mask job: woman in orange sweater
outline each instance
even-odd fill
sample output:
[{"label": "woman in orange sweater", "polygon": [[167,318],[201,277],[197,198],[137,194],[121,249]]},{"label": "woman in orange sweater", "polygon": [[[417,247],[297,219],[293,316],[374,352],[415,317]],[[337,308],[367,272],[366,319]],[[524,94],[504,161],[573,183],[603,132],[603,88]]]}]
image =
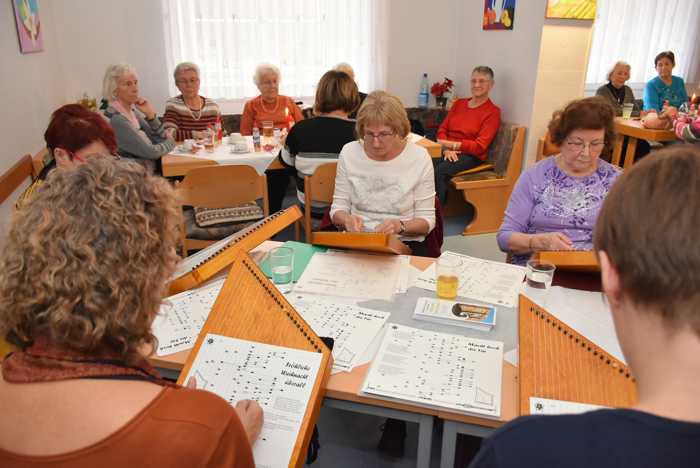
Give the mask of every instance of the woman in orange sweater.
[{"label": "woman in orange sweater", "polygon": [[450,178],[457,173],[477,166],[485,161],[489,145],[495,136],[500,126],[500,109],[489,99],[489,93],[494,84],[494,77],[493,70],[486,66],[478,66],[473,69],[470,82],[472,96],[469,98],[457,100],[440,126],[437,133],[437,138],[443,149],[443,160],[436,160],[435,175],[435,182],[436,192],[441,202],[444,206],[447,201],[447,189]]}]

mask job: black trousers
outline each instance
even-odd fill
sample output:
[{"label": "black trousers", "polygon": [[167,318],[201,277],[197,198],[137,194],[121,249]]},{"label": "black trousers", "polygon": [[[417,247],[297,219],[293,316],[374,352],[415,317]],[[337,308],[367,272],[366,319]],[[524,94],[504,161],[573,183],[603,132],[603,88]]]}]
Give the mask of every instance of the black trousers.
[{"label": "black trousers", "polygon": [[281,210],[284,197],[291,177],[293,177],[296,173],[295,169],[291,168],[286,168],[284,169],[275,169],[266,171],[268,191],[269,207],[270,214],[274,214],[276,212]]},{"label": "black trousers", "polygon": [[460,153],[457,161],[453,162],[445,159],[433,159],[435,180],[435,187],[437,195],[443,207],[447,204],[447,199],[448,185],[452,176],[462,171],[476,167],[484,162],[471,154]]}]

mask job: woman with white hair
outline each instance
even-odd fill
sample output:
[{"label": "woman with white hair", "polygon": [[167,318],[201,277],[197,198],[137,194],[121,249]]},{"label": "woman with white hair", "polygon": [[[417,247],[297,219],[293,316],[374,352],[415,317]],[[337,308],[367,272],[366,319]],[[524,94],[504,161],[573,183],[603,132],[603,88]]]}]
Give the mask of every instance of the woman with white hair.
[{"label": "woman with white hair", "polygon": [[132,158],[153,171],[156,167],[156,162],[175,147],[174,128],[166,129],[157,116],[151,103],[139,95],[138,78],[133,67],[127,64],[109,65],[105,73],[103,84],[103,98],[109,103],[104,112],[116,135],[118,151],[121,156]]},{"label": "woman with white hair", "polygon": [[256,69],[253,79],[255,84],[260,91],[260,95],[248,101],[245,105],[241,119],[240,132],[244,135],[251,135],[253,127],[262,128],[262,121],[272,121],[275,128],[288,129],[290,121],[298,122],[304,118],[300,110],[292,98],[279,94],[279,84],[281,77],[280,71],[276,66],[269,64],[260,64]]},{"label": "woman with white hair", "polygon": [[181,94],[167,100],[163,121],[166,128],[174,128],[177,141],[193,138],[202,138],[209,127],[214,127],[221,114],[219,107],[213,100],[199,95],[200,83],[200,71],[198,66],[191,62],[184,62],[177,65],[173,74],[176,86]]},{"label": "woman with white hair", "polygon": [[630,78],[631,68],[629,64],[623,61],[617,61],[607,75],[608,83],[598,88],[595,94],[606,98],[615,109],[617,116],[622,116],[622,104],[634,104],[635,98],[632,89],[625,84]]}]

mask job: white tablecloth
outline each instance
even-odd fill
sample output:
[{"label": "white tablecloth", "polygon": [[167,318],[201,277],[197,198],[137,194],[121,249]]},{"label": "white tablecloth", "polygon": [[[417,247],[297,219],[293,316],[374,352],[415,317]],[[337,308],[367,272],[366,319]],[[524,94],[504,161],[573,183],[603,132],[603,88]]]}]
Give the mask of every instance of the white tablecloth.
[{"label": "white tablecloth", "polygon": [[194,154],[184,150],[183,146],[178,146],[169,154],[173,156],[177,156],[196,157],[215,161],[219,164],[226,165],[249,165],[255,168],[258,173],[262,175],[279,152],[279,146],[269,152],[253,152],[252,137],[248,136],[246,139],[250,152],[242,153],[232,153],[233,146],[228,144],[225,138],[223,143],[215,147],[214,153],[210,153],[203,149]]}]

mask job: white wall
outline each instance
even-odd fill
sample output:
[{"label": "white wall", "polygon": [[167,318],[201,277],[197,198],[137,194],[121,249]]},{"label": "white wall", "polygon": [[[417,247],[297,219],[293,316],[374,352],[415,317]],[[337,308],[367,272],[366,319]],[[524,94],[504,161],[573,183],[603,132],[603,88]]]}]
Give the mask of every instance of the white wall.
[{"label": "white wall", "polygon": [[421,0],[391,0],[388,11],[387,85],[386,90],[400,97],[406,107],[417,107],[420,83],[423,73],[428,73],[429,84],[440,81],[445,77],[456,78],[457,28],[458,24],[455,12],[459,0],[435,0],[428,2]]},{"label": "white wall", "polygon": [[510,31],[482,30],[483,2],[477,1],[457,1],[457,10],[456,15],[459,19],[457,61],[458,92],[462,96],[469,95],[469,80],[471,70],[478,65],[488,65],[494,70],[496,83],[492,93],[492,101],[502,109],[502,119],[527,126],[531,116],[542,30],[546,0],[528,0],[526,4],[522,1],[517,4],[514,16],[514,29]]}]

